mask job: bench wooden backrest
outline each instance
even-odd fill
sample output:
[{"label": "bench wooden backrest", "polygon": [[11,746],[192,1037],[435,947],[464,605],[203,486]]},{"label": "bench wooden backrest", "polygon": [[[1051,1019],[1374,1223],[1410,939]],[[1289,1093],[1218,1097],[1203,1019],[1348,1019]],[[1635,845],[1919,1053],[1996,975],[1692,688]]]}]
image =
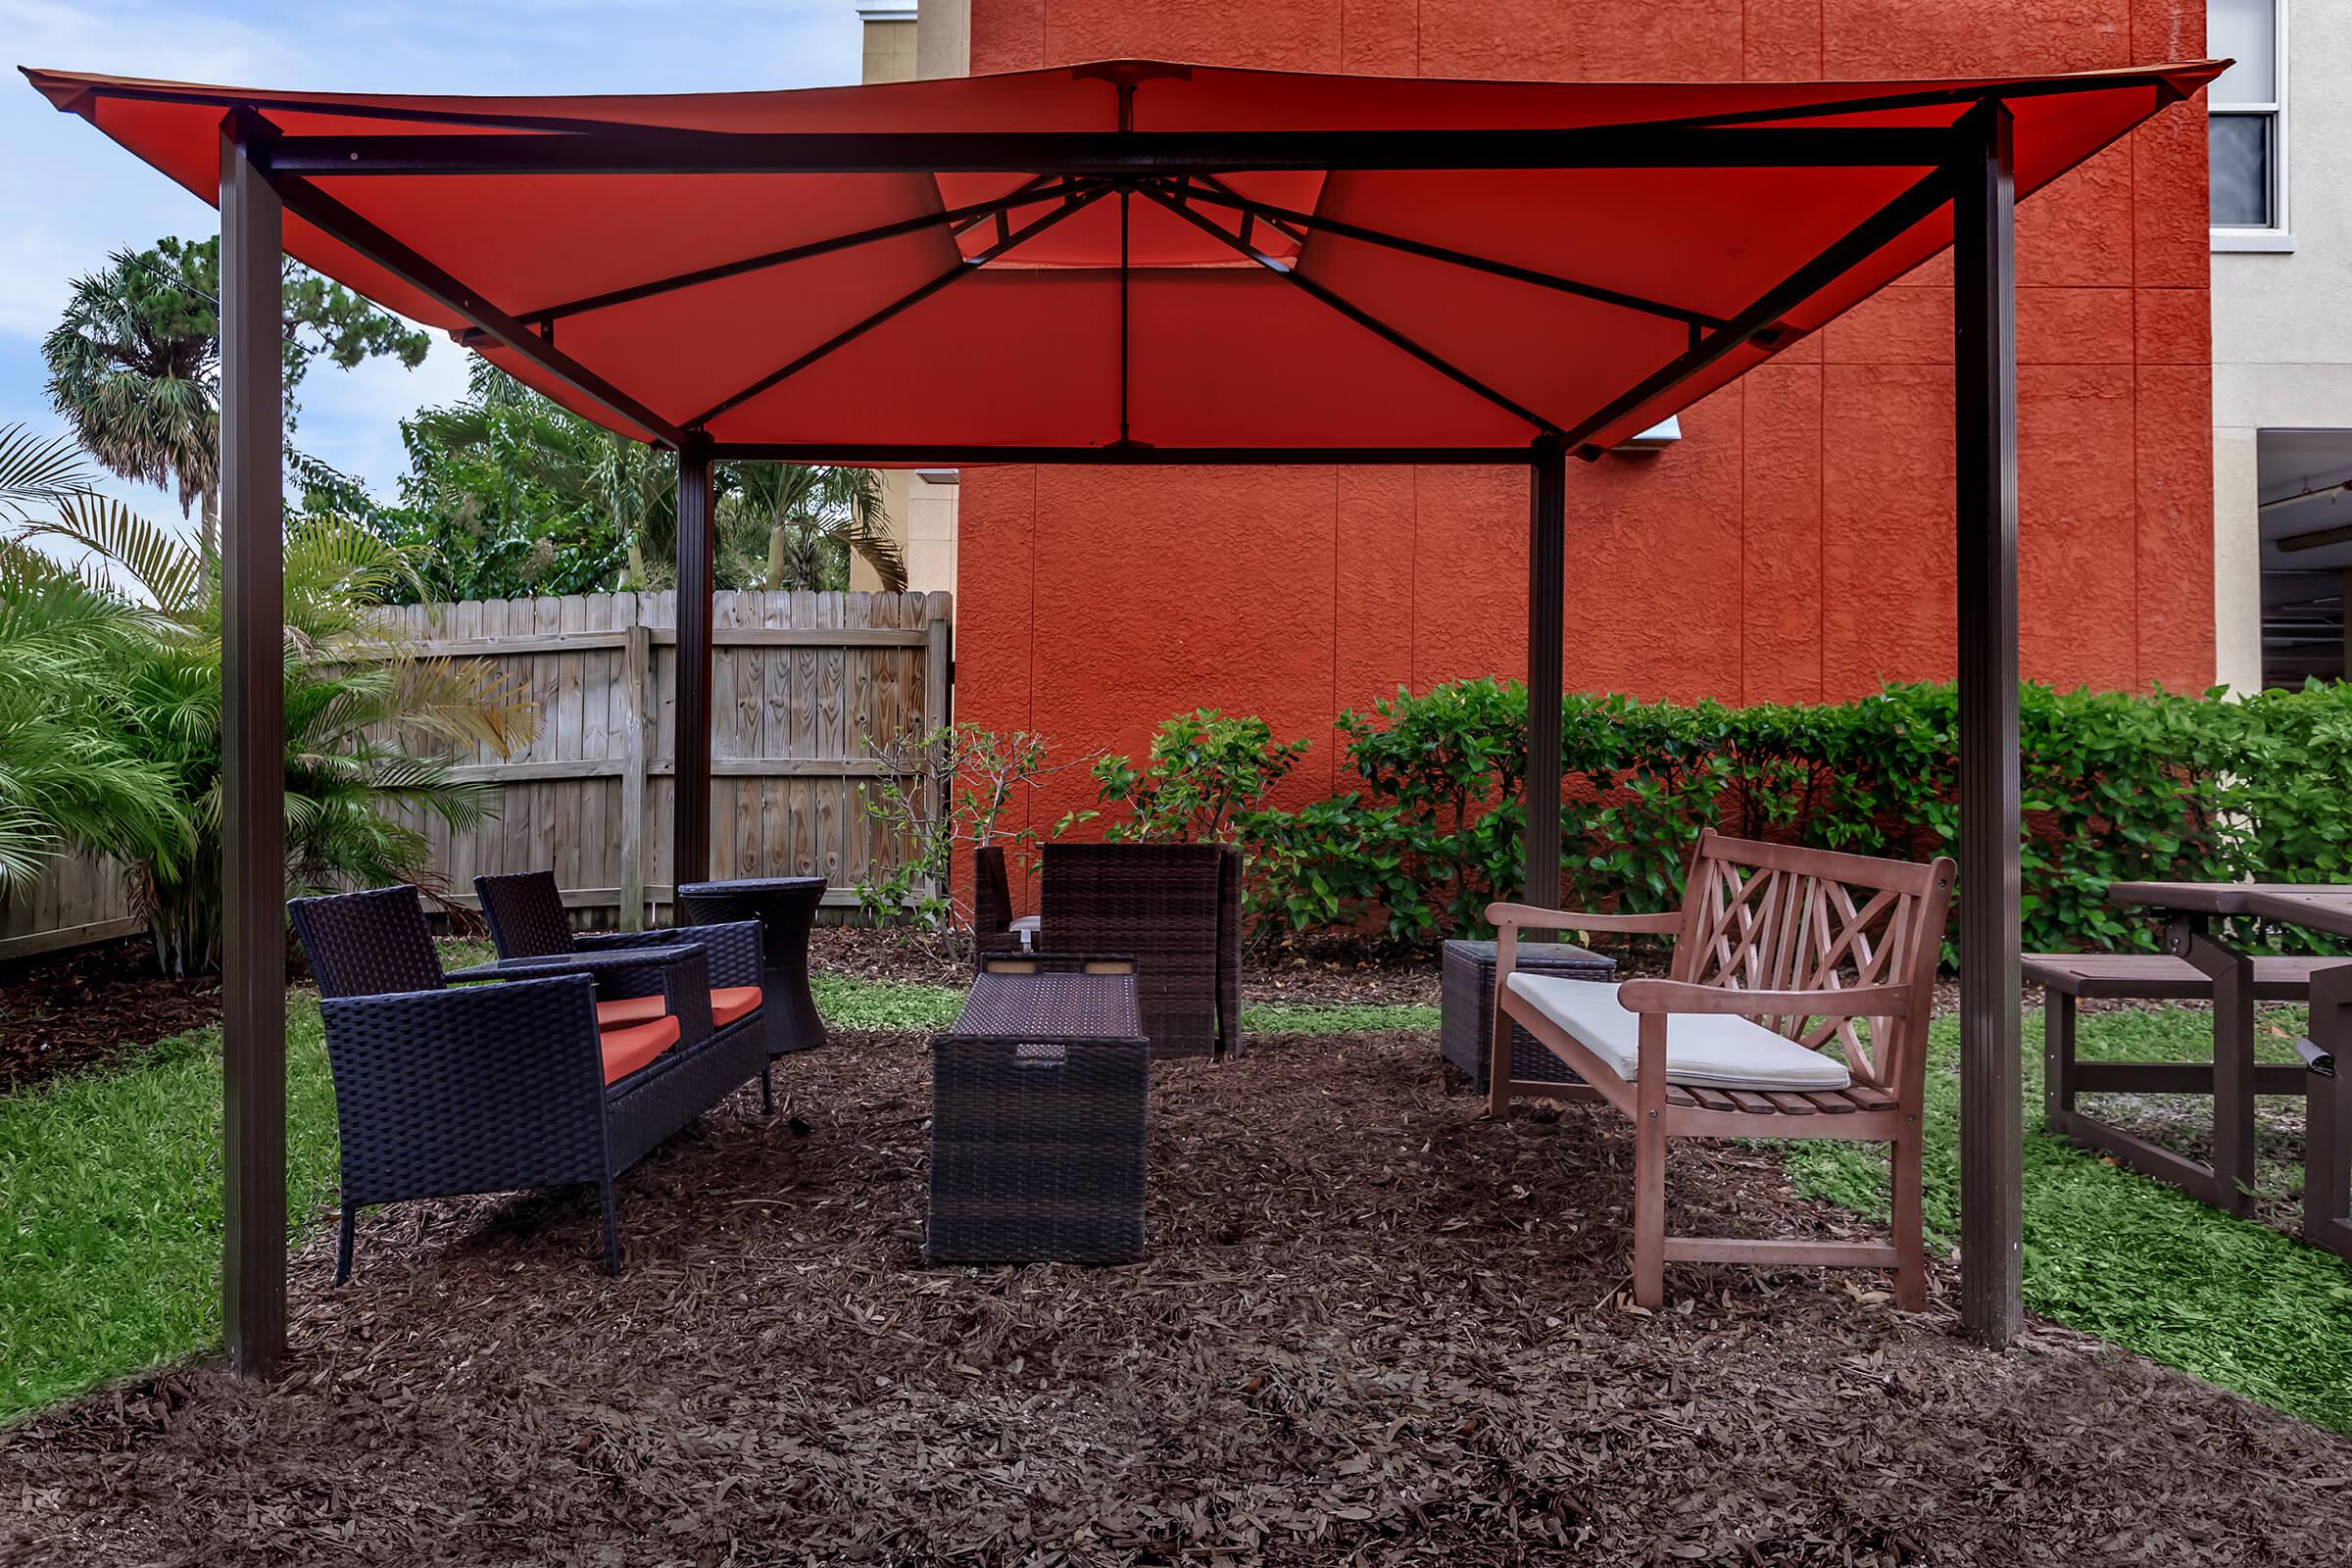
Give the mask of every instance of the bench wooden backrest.
[{"label": "bench wooden backrest", "polygon": [[1853,1078],[1913,1100],[1922,1074],[1933,988],[1956,867],[1947,857],[1923,864],[1723,837],[1710,828],[1700,834],[1685,888],[1682,924],[1673,954],[1673,979],[1739,990],[1814,990],[1894,985],[1913,987],[1914,1002],[1904,1016],[1858,1020],[1758,1015],[1754,1021],[1818,1050],[1835,1040]]}]

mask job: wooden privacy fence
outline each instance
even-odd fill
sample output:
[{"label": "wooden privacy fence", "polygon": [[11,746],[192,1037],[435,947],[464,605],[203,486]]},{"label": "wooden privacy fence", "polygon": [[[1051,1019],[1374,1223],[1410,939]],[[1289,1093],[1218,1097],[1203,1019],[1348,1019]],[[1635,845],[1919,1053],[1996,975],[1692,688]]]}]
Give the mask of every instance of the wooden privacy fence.
[{"label": "wooden privacy fence", "polygon": [[[385,612],[394,630],[423,654],[482,658],[504,667],[542,712],[538,739],[504,760],[485,750],[460,771],[501,785],[501,815],[478,828],[453,834],[437,817],[419,819],[432,848],[432,874],[456,900],[471,906],[471,877],[484,872],[553,868],[570,906],[591,921],[636,927],[674,898],[669,837],[675,756],[675,602],[667,592],[416,606]],[[880,781],[895,775],[917,788],[919,756],[892,742],[936,728],[948,718],[953,600],[946,594],[719,592],[713,599],[711,876],[824,874],[831,905],[855,905],[855,887],[903,852],[865,808]],[[33,890],[0,905],[0,960],[137,933],[120,867],[102,860],[67,858],[53,863]]]},{"label": "wooden privacy fence", "polygon": [[[427,605],[386,612],[394,630],[422,655],[482,658],[504,668],[542,714],[538,738],[503,760],[485,749],[459,771],[502,786],[498,819],[455,833],[437,818],[423,818],[435,873],[455,902],[469,904],[475,874],[553,868],[568,906],[633,930],[674,898],[669,835],[675,769],[675,594],[665,592]],[[921,787],[920,751],[901,743],[948,720],[953,599],[946,593],[718,592],[713,600],[711,877],[822,874],[831,905],[856,905],[856,887],[903,852],[865,808],[881,781],[897,775],[907,789]]]}]

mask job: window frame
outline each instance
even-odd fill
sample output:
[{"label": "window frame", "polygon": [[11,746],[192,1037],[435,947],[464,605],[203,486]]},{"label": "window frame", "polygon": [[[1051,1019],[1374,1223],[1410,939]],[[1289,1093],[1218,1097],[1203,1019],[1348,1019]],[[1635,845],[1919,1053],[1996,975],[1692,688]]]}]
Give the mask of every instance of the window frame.
[{"label": "window frame", "polygon": [[2288,0],[2270,0],[2273,14],[2272,50],[2273,100],[2266,103],[2216,100],[2208,88],[2208,121],[2218,115],[2268,119],[2270,135],[2270,223],[2266,225],[2209,224],[2210,248],[2216,252],[2292,252],[2295,248],[2289,207],[2288,139]]}]

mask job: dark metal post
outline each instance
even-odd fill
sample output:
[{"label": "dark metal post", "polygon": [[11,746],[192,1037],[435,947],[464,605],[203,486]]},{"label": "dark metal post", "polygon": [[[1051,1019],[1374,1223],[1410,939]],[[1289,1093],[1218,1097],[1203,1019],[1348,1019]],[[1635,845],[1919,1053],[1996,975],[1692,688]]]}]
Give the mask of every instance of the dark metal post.
[{"label": "dark metal post", "polygon": [[1533,444],[1530,471],[1531,509],[1529,546],[1528,704],[1524,898],[1541,908],[1560,906],[1562,666],[1564,655],[1564,526],[1567,450],[1558,438],[1546,435]]},{"label": "dark metal post", "polygon": [[2018,685],[2018,460],[2011,114],[2004,105],[1989,102],[1964,120],[1954,170],[1959,755],[1962,1317],[1971,1337],[1990,1346],[2007,1346],[2021,1329],[2023,1169],[2020,1043],[2021,811]]},{"label": "dark metal post", "polygon": [[278,197],[248,155],[255,122],[234,116],[223,127],[220,196],[221,354],[220,436],[223,686],[222,698],[224,1325],[231,1364],[244,1375],[267,1378],[276,1372],[284,1350],[287,1232],[284,996],[285,976],[282,596],[282,213]]},{"label": "dark metal post", "polygon": [[711,460],[709,439],[695,432],[678,451],[676,507],[677,624],[673,834],[673,919],[679,906],[674,885],[705,879],[710,874],[710,711],[713,569]]}]

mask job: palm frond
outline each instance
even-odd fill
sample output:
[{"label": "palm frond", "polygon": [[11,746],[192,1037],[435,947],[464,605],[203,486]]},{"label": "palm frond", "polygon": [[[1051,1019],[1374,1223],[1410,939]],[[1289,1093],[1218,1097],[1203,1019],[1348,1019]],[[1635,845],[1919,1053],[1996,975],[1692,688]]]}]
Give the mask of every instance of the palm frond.
[{"label": "palm frond", "polygon": [[27,537],[51,536],[85,548],[111,565],[120,567],[163,614],[181,615],[197,607],[203,578],[199,554],[183,540],[144,518],[114,498],[87,492],[63,500],[54,518],[34,522],[27,531]]}]

